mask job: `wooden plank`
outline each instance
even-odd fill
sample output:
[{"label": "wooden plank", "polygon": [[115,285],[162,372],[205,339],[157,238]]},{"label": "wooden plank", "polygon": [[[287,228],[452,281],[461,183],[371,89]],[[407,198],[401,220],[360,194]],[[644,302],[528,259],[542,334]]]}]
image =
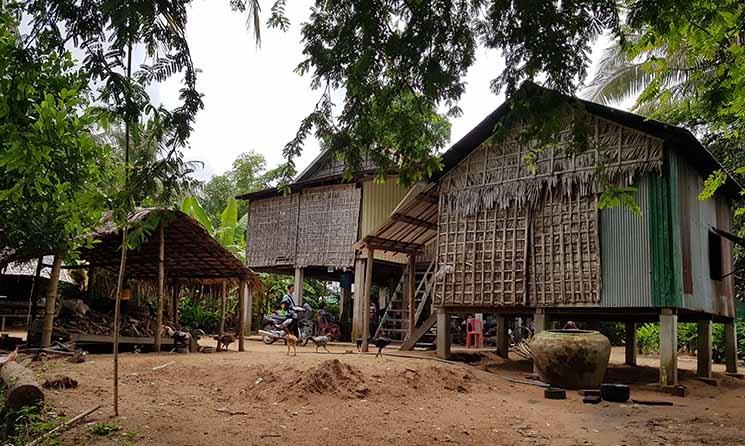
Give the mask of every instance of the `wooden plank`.
[{"label": "wooden plank", "polygon": [[408,303],[408,325],[407,329],[408,337],[412,336],[414,331],[416,322],[415,318],[416,278],[416,256],[410,255],[408,260],[407,277],[407,286],[406,291]]},{"label": "wooden plank", "polygon": [[395,213],[390,216],[392,220],[404,223],[415,226],[423,227],[429,229],[434,230],[438,229],[436,223],[428,222],[430,221],[423,220],[399,213]]},{"label": "wooden plank", "polygon": [[373,277],[374,249],[368,247],[367,252],[367,258],[365,272],[364,297],[364,310],[362,322],[363,322],[362,339],[362,352],[368,352],[368,343],[370,334],[369,317],[369,313],[371,298],[371,292]]},{"label": "wooden plank", "polygon": [[[76,344],[79,343],[107,343],[114,344],[114,337],[111,335],[100,335],[86,334],[82,334],[71,334],[70,337],[72,342]],[[137,337],[119,336],[119,344],[155,345],[155,337]],[[161,345],[173,345],[173,339],[166,337],[161,339]]]},{"label": "wooden plank", "polygon": [[437,320],[437,312],[431,314],[425,322],[421,326],[417,327],[413,334],[407,338],[407,340],[401,345],[400,350],[403,351],[410,351],[422,337],[425,334],[432,328]]}]

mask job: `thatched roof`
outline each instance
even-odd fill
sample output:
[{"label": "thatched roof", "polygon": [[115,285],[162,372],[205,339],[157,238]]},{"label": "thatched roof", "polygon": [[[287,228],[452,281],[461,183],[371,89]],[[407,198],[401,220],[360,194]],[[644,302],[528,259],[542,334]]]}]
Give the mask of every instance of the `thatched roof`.
[{"label": "thatched roof", "polygon": [[[151,208],[138,210],[130,216],[129,221],[133,223],[143,223],[152,218],[159,218],[164,227],[165,239],[165,265],[167,280],[213,281],[217,279],[247,279],[252,287],[258,283],[254,273],[237,258],[218,243],[199,222],[180,211]],[[91,248],[83,248],[80,252],[81,259],[88,261],[94,268],[102,268],[112,271],[118,271],[120,259],[121,232],[113,221],[107,217],[93,235],[97,243]],[[156,280],[158,275],[159,239],[159,227],[155,227],[138,249],[127,253],[126,274],[127,278],[137,280]]]},{"label": "thatched roof", "polygon": [[[37,259],[26,261],[20,261],[8,263],[4,268],[0,269],[0,274],[7,276],[35,276],[37,263]],[[42,262],[43,266],[39,276],[45,279],[50,279],[51,265],[53,263],[54,257],[50,255],[44,257]],[[63,282],[74,283],[75,281],[70,277],[69,272],[65,269],[61,269],[59,280]]]}]

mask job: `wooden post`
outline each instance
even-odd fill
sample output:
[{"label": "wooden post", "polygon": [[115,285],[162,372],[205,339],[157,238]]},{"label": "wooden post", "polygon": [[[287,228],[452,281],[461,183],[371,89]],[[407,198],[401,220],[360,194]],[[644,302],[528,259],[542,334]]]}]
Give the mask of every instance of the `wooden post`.
[{"label": "wooden post", "polygon": [[697,341],[698,345],[697,352],[697,377],[712,378],[712,320],[699,320],[697,324],[698,332]]},{"label": "wooden post", "polygon": [[[220,307],[219,311],[220,317],[218,332],[218,337],[221,338],[224,334],[227,293],[227,284],[224,280],[221,285]],[[221,351],[221,342],[218,341],[216,351],[219,352]],[[239,291],[239,306],[242,305],[241,296]]]},{"label": "wooden post", "polygon": [[159,233],[159,241],[158,286],[158,307],[156,317],[156,326],[154,332],[155,336],[154,343],[154,350],[156,353],[161,351],[163,319],[164,296],[165,292],[165,270],[164,266],[165,250],[165,243],[163,223],[161,221]]},{"label": "wooden post", "polygon": [[368,343],[370,335],[370,320],[369,315],[371,299],[371,294],[374,258],[374,249],[370,248],[367,248],[367,261],[365,271],[364,298],[364,311],[362,321],[362,352],[368,352]]},{"label": "wooden post", "polygon": [[737,335],[736,331],[735,320],[733,319],[724,323],[725,345],[725,351],[726,373],[731,374],[737,374]]},{"label": "wooden post", "polygon": [[[547,329],[548,327],[548,318],[545,312],[544,308],[536,308],[533,320],[533,330],[534,334],[538,334],[538,333]],[[533,372],[537,374],[537,369],[534,362],[533,367]]]},{"label": "wooden post", "polygon": [[246,282],[246,309],[245,326],[244,331],[246,335],[250,336],[252,332],[253,303],[253,294],[249,288]]},{"label": "wooden post", "polygon": [[127,248],[127,228],[122,229],[122,239],[120,263],[117,282],[117,286],[115,298],[114,331],[113,357],[114,369],[114,386],[113,390],[114,406],[114,412],[115,416],[119,416],[118,393],[118,369],[119,327],[121,295],[123,288],[126,264]]},{"label": "wooden post", "polygon": [[363,321],[367,314],[364,308],[364,297],[365,277],[366,259],[357,259],[355,263],[354,294],[352,321],[352,327],[351,340],[355,341],[362,338],[363,327],[362,329]]},{"label": "wooden post", "polygon": [[37,305],[40,283],[40,276],[43,265],[43,255],[38,260],[32,285],[29,297],[29,306],[26,323],[27,333],[27,339],[31,339],[31,329],[32,321],[36,320],[37,310]]},{"label": "wooden post", "polygon": [[172,293],[173,315],[173,321],[176,326],[180,325],[179,324],[179,303],[180,291],[181,291],[179,282],[175,281],[172,288]]},{"label": "wooden post", "polygon": [[677,316],[673,309],[665,308],[661,310],[660,319],[660,385],[665,386],[674,386],[678,384],[677,367]]},{"label": "wooden post", "polygon": [[408,300],[408,327],[407,338],[412,336],[416,327],[417,320],[415,320],[416,306],[416,255],[408,255],[407,274],[407,286],[406,293]]},{"label": "wooden post", "polygon": [[625,364],[632,366],[637,366],[637,351],[636,328],[636,323],[632,322],[625,322]]},{"label": "wooden post", "polygon": [[304,278],[304,268],[296,267],[295,270],[294,284],[295,290],[295,301],[298,306],[303,306]]},{"label": "wooden post", "polygon": [[509,350],[509,341],[508,330],[507,317],[503,315],[499,314],[496,317],[496,335],[497,351],[497,355],[504,358],[508,358]]},{"label": "wooden post", "polygon": [[247,290],[247,283],[246,279],[241,278],[239,288],[239,310],[238,343],[238,348],[239,352],[245,351],[244,340],[246,320],[246,312]]},{"label": "wooden post", "polygon": [[436,345],[437,349],[436,352],[438,357],[442,359],[449,359],[451,351],[450,317],[450,316],[446,309],[442,308],[437,308],[437,332]]},{"label": "wooden post", "polygon": [[43,348],[51,346],[54,319],[56,310],[55,305],[56,304],[59,278],[62,262],[62,256],[58,254],[55,255],[48,286],[46,296],[45,314],[43,324],[41,346]]}]

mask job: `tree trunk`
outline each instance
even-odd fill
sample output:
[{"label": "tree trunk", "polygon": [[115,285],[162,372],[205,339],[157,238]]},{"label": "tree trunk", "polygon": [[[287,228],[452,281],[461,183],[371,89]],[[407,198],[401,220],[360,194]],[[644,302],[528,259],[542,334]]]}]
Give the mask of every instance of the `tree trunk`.
[{"label": "tree trunk", "polygon": [[51,346],[54,320],[59,278],[62,262],[62,256],[58,254],[55,255],[46,295],[45,315],[43,325],[41,344],[42,349],[43,348]]},{"label": "tree trunk", "polygon": [[14,361],[4,363],[0,369],[0,375],[5,384],[7,389],[6,396],[6,401],[7,407],[14,410],[26,406],[36,405],[44,401],[44,395],[32,371]]}]

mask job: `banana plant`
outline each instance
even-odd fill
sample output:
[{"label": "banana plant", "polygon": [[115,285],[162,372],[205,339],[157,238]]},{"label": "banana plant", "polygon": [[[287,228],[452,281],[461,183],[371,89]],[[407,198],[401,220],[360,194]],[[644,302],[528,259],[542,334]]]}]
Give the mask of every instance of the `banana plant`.
[{"label": "banana plant", "polygon": [[239,220],[238,215],[238,204],[236,199],[231,197],[221,215],[219,225],[215,226],[195,196],[188,196],[182,203],[181,210],[188,215],[192,217],[205,227],[212,237],[216,239],[221,245],[242,260],[244,260],[246,243],[245,242],[245,231],[248,215],[244,214]]}]

